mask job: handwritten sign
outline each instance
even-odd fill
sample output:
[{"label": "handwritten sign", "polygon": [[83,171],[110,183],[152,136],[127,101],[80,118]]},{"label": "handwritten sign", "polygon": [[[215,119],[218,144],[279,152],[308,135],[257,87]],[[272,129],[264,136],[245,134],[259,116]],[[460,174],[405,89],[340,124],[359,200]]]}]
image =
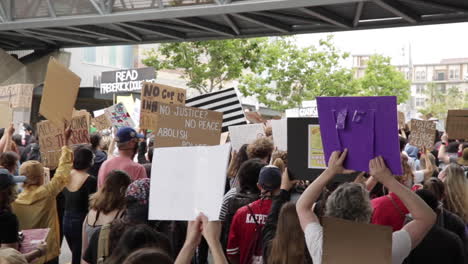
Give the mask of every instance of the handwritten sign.
[{"label": "handwritten sign", "polygon": [[0,120],[0,128],[6,128],[10,126],[10,125],[13,121],[13,114],[12,110],[7,102],[0,102],[0,111],[1,115]]},{"label": "handwritten sign", "polygon": [[177,88],[169,86],[151,83],[144,83],[142,92],[141,97],[140,120],[140,127],[153,130],[157,128],[157,109],[158,103],[170,104],[179,105],[185,105],[186,93],[186,89]]},{"label": "handwritten sign", "polygon": [[414,120],[414,118],[411,122],[411,133],[409,137],[409,144],[415,146],[419,148],[425,147],[429,149],[433,147],[435,139],[436,129],[436,125],[434,122],[430,121]]},{"label": "handwritten sign", "polygon": [[404,129],[406,124],[405,115],[403,112],[399,111],[398,112],[398,125],[399,129]]},{"label": "handwritten sign", "polygon": [[118,129],[122,127],[135,127],[135,125],[129,113],[125,107],[122,103],[117,104],[105,109],[105,113],[109,119],[112,125]]},{"label": "handwritten sign", "polygon": [[13,109],[18,108],[31,108],[33,93],[34,86],[31,84],[14,84],[12,85],[0,86],[0,101],[5,101],[10,103]]},{"label": "handwritten sign", "polygon": [[95,125],[96,129],[101,130],[109,129],[112,125],[112,124],[107,115],[105,114],[98,116],[93,119],[94,127]]},{"label": "handwritten sign", "polygon": [[247,124],[249,125],[229,126],[229,133],[230,135],[232,148],[237,151],[245,144],[249,144],[253,143],[256,139],[260,138],[265,137],[265,126],[262,124]]},{"label": "handwritten sign", "polygon": [[447,119],[446,130],[450,139],[468,139],[468,110],[449,110],[448,113]]},{"label": "handwritten sign", "polygon": [[157,123],[157,127],[154,132],[155,136],[155,147],[193,146],[212,145],[219,145],[222,125],[222,113],[213,111],[174,105],[170,105],[157,102],[156,109],[158,110]]}]

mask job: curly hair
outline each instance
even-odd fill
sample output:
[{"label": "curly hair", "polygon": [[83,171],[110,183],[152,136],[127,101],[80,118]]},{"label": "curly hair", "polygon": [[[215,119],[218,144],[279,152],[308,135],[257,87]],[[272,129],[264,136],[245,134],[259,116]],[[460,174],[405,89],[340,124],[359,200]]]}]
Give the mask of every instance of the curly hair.
[{"label": "curly hair", "polygon": [[255,158],[264,159],[268,159],[272,153],[274,149],[274,145],[272,140],[268,138],[264,137],[263,138],[259,138],[252,143],[252,144],[248,145],[247,150],[247,155],[249,159]]},{"label": "curly hair", "polygon": [[371,218],[372,212],[372,207],[370,201],[368,192],[364,188],[361,184],[353,183],[345,183],[337,188],[328,198],[326,204],[325,215],[342,219],[365,223],[369,223]]}]

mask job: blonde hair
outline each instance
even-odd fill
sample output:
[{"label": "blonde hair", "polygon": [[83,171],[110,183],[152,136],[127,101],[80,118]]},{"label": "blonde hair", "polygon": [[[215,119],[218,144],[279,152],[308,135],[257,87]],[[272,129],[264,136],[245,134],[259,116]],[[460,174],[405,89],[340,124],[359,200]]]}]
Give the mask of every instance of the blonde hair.
[{"label": "blonde hair", "polygon": [[468,223],[468,182],[465,177],[463,169],[459,165],[452,163],[445,170],[446,176],[444,182],[446,189],[444,203],[445,207],[450,211],[462,218],[465,223]]},{"label": "blonde hair", "polygon": [[41,185],[44,181],[44,166],[39,162],[34,160],[30,160],[23,163],[20,167],[19,171],[20,175],[26,176],[28,178],[27,179],[24,184],[24,187],[27,188],[31,186],[36,186]]}]

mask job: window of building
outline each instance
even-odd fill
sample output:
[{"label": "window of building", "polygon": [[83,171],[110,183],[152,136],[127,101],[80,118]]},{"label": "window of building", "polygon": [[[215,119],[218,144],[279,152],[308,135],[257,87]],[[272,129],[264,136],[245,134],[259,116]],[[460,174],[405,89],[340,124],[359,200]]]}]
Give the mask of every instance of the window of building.
[{"label": "window of building", "polygon": [[416,93],[418,94],[422,94],[424,91],[424,85],[416,85]]},{"label": "window of building", "polygon": [[416,107],[424,107],[425,103],[425,99],[423,98],[416,98]]},{"label": "window of building", "polygon": [[112,67],[121,68],[133,68],[133,59],[134,55],[132,46],[114,46],[110,47],[97,47],[83,48],[83,61],[86,63],[94,64]]},{"label": "window of building", "polygon": [[418,82],[419,81],[421,76],[421,72],[420,71],[416,71],[416,75],[415,78]]},{"label": "window of building", "polygon": [[459,70],[457,69],[455,70],[454,71],[454,78],[455,80],[459,80],[460,78],[459,74]]},{"label": "window of building", "polygon": [[438,88],[440,92],[445,94],[446,92],[446,85],[444,84],[440,84],[439,83]]},{"label": "window of building", "polygon": [[437,80],[441,81],[444,80],[445,80],[445,73],[443,72],[437,72],[436,79]]},{"label": "window of building", "polygon": [[426,80],[426,72],[425,71],[421,71],[421,80],[424,81]]}]

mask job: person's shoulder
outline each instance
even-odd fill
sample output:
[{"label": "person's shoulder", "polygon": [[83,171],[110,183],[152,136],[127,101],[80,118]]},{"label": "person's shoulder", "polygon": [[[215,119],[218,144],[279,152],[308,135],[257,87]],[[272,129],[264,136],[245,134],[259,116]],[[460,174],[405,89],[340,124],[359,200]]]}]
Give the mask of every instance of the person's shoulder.
[{"label": "person's shoulder", "polygon": [[460,227],[464,228],[465,226],[465,225],[462,219],[457,215],[445,209],[443,211],[443,216],[446,224],[451,227]]},{"label": "person's shoulder", "polygon": [[17,222],[17,216],[12,212],[8,210],[5,210],[0,212],[0,222],[3,223],[8,223]]},{"label": "person's shoulder", "polygon": [[97,182],[97,180],[95,176],[93,175],[89,175],[86,181],[88,185],[89,184],[96,184]]}]

